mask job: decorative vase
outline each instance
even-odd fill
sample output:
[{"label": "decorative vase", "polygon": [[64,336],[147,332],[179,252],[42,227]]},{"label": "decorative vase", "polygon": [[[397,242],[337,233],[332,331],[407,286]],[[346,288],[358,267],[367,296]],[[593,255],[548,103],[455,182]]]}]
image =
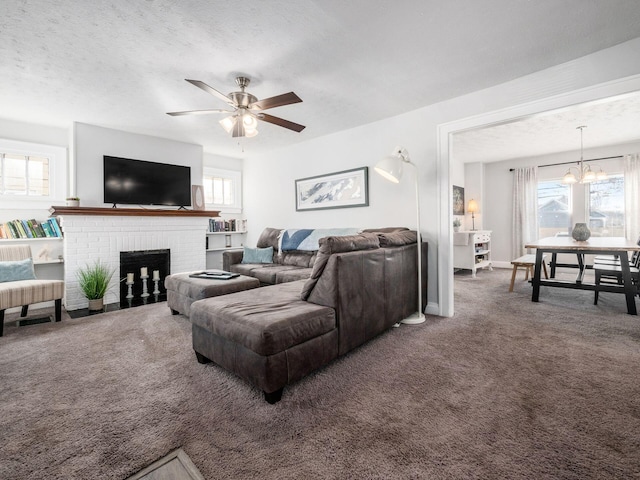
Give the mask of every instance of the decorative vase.
[{"label": "decorative vase", "polygon": [[96,311],[103,310],[103,298],[98,298],[100,299],[93,299],[89,300],[89,311]]},{"label": "decorative vase", "polygon": [[67,199],[66,202],[67,206],[74,207],[79,207],[79,200],[69,199]]},{"label": "decorative vase", "polygon": [[459,226],[454,226],[453,228],[454,232],[458,232],[460,228]]},{"label": "decorative vase", "polygon": [[591,233],[586,224],[587,223],[576,223],[573,229],[572,233],[572,237],[577,241],[585,241],[589,239],[591,235]]}]

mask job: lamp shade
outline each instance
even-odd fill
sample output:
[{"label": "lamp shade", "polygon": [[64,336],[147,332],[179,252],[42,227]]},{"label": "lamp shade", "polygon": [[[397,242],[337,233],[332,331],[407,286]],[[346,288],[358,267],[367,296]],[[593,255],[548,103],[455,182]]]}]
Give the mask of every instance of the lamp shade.
[{"label": "lamp shade", "polygon": [[473,199],[470,199],[468,203],[468,212],[471,213],[477,213],[478,211],[478,206],[477,202]]},{"label": "lamp shade", "polygon": [[394,183],[399,183],[403,173],[402,160],[399,156],[394,155],[390,155],[382,158],[374,167],[375,171],[386,179]]},{"label": "lamp shade", "polygon": [[226,133],[231,133],[236,123],[236,118],[233,116],[228,116],[219,121],[219,122],[224,129],[228,132]]},{"label": "lamp shade", "polygon": [[573,173],[569,170],[564,176],[562,182],[568,184],[572,184],[577,183],[577,179]]}]

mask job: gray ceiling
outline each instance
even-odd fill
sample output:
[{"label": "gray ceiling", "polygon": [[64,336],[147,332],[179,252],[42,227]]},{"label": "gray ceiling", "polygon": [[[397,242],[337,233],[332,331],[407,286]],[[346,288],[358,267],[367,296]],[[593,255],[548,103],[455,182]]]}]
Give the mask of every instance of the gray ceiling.
[{"label": "gray ceiling", "polygon": [[[2,118],[66,127],[75,121],[200,144],[210,153],[238,157],[288,145],[382,119],[525,75],[640,36],[640,2],[636,0],[388,0],[272,0],[237,2],[210,0],[120,0],[87,2],[82,0],[4,0],[0,20],[0,112]],[[222,102],[184,81],[186,77],[201,80],[226,94],[235,90],[234,78],[239,72],[253,78],[248,90],[260,99],[294,90],[305,102],[274,109],[268,113],[308,126],[301,134],[261,122],[259,136],[238,143],[218,126],[219,115],[180,117],[166,116],[168,111],[225,107]]]}]

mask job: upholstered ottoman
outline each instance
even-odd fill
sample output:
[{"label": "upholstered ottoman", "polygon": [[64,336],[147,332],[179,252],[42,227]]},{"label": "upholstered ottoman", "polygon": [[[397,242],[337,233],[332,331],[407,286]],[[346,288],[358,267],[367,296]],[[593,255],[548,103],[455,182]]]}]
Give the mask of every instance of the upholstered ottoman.
[{"label": "upholstered ottoman", "polygon": [[260,286],[260,282],[255,278],[241,275],[237,277],[225,280],[211,279],[204,279],[189,277],[197,271],[170,275],[165,278],[165,285],[167,292],[167,302],[169,307],[174,315],[179,313],[190,317],[191,304],[198,300],[256,288]]}]

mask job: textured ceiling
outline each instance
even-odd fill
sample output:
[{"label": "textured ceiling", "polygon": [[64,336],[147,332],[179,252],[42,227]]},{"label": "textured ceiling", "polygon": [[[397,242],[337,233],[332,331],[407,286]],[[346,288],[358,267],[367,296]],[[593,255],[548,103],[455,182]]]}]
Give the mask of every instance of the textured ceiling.
[{"label": "textured ceiling", "polygon": [[553,153],[580,150],[580,133],[577,127],[583,125],[584,149],[640,141],[640,93],[635,93],[570,107],[509,122],[453,134],[452,155],[458,162],[490,162],[544,155]]},{"label": "textured ceiling", "polygon": [[[640,36],[640,2],[636,0],[392,0],[271,0],[236,2],[213,0],[95,0],[3,0],[0,21],[0,117],[41,124],[67,127],[75,121],[200,144],[209,152],[237,157],[264,151],[375,121],[528,74]],[[235,90],[234,77],[240,72],[252,78],[249,91],[260,99],[294,90],[305,103],[270,109],[269,113],[308,126],[301,134],[261,122],[258,137],[243,140],[241,146],[218,126],[219,115],[170,117],[165,112],[225,107],[219,100],[183,81],[187,78],[201,80],[226,94]]]}]

